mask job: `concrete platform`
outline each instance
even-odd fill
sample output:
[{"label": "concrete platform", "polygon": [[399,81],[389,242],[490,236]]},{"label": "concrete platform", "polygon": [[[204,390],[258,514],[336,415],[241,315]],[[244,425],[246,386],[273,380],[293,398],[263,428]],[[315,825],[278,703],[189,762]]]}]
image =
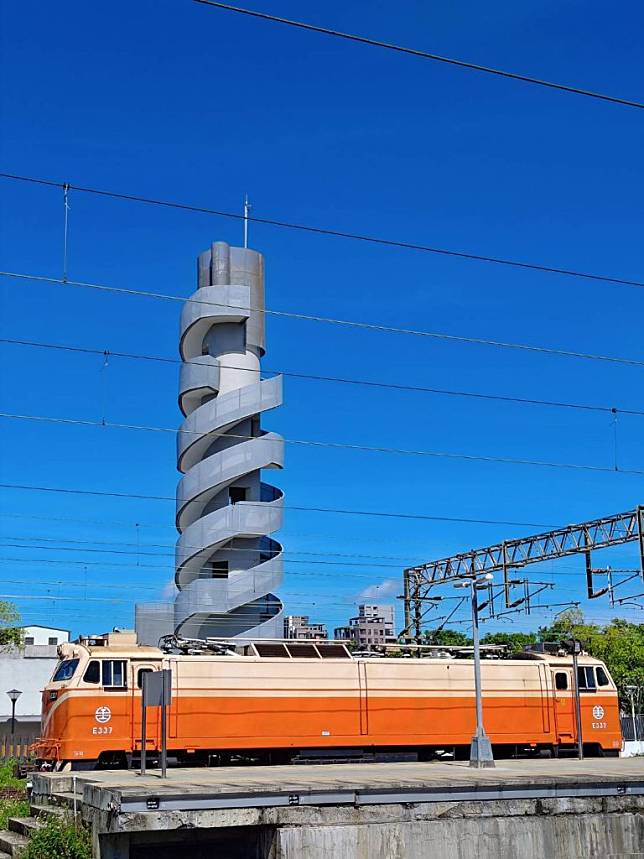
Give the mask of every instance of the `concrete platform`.
[{"label": "concrete platform", "polygon": [[[443,859],[472,856],[537,857],[644,856],[644,758],[613,759],[501,761],[495,769],[471,770],[466,763],[388,763],[169,770],[165,780],[154,770],[143,778],[138,773],[121,771],[80,774],[35,774],[34,801],[73,804],[94,829],[97,857],[137,857],[177,855],[181,844],[191,843],[192,858],[212,854],[213,845],[225,855],[277,859],[294,856],[327,859],[331,856],[409,859],[434,855]],[[476,852],[462,853],[464,837]],[[424,850],[431,841],[434,852]]]}]

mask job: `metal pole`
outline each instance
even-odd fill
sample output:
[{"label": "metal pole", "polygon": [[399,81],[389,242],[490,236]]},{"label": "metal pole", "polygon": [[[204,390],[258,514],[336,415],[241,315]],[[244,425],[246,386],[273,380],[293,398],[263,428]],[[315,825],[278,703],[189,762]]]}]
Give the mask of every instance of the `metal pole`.
[{"label": "metal pole", "polygon": [[583,752],[583,741],[582,730],[581,709],[579,683],[578,677],[577,640],[573,640],[573,674],[575,702],[575,714],[577,734],[578,757],[581,761],[584,757]]},{"label": "metal pole", "polygon": [[470,581],[472,617],[472,631],[473,635],[475,692],[476,704],[476,733],[471,740],[470,759],[469,766],[478,768],[495,766],[490,740],[485,733],[483,720],[479,633],[477,587],[476,580]]},{"label": "metal pole", "polygon": [[12,700],[11,732],[12,754],[16,753],[15,752],[15,716],[16,700]]},{"label": "metal pole", "polygon": [[420,581],[420,573],[415,572],[414,605],[414,611],[415,619],[414,623],[415,627],[415,636],[416,644],[422,644],[422,606],[420,596],[420,590],[421,586]]},{"label": "metal pole", "polygon": [[640,571],[642,579],[644,579],[644,514],[643,516],[644,509],[642,506],[638,506],[636,511],[638,540],[640,560]]},{"label": "metal pole", "polygon": [[142,742],[141,749],[141,765],[140,772],[141,776],[146,776],[146,749],[147,745],[146,741],[147,733],[147,702],[145,678],[148,675],[144,674],[142,676],[142,685],[141,708],[142,706],[141,719]]},{"label": "metal pole", "polygon": [[403,590],[404,612],[404,633],[406,637],[410,637],[411,625],[410,587],[410,571],[406,569],[403,574]]},{"label": "metal pole", "polygon": [[633,728],[634,742],[638,742],[637,726],[636,722],[635,705],[635,698],[633,693],[630,697],[631,699],[631,705]]},{"label": "metal pole", "polygon": [[166,692],[167,676],[168,672],[164,669],[162,672],[162,690],[161,713],[161,740],[162,744],[161,755],[161,777],[166,779],[167,759],[167,740],[166,709]]}]

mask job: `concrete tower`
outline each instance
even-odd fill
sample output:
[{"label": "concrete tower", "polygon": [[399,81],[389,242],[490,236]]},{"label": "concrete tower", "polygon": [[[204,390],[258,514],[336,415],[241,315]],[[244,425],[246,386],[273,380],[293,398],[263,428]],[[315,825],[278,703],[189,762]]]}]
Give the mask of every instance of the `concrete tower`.
[{"label": "concrete tower", "polygon": [[282,403],[282,377],[260,380],[260,360],[264,353],[264,259],[258,252],[217,242],[198,257],[198,289],[185,304],[181,315],[179,405],[185,417],[177,437],[177,465],[183,475],[177,487],[176,524],[180,535],[176,545],[175,580],[179,591],[171,616],[166,606],[137,607],[137,629],[140,641],[158,639],[163,630],[194,638],[240,636],[283,637],[282,604],[274,592],[282,580],[282,546],[268,535],[282,527],[283,492],[261,480],[261,469],[283,467],[283,440],[279,435],[261,430],[260,414]]}]

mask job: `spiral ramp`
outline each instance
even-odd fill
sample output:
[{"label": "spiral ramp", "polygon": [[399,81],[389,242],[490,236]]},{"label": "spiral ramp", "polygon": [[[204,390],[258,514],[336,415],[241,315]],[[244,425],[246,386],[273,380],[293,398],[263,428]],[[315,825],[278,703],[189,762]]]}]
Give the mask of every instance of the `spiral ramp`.
[{"label": "spiral ramp", "polygon": [[263,469],[283,468],[284,442],[278,434],[264,431],[260,426],[261,414],[282,404],[282,377],[260,379],[260,360],[264,352],[264,311],[263,258],[259,253],[218,242],[198,257],[199,287],[184,306],[181,319],[179,405],[185,418],[177,435],[177,466],[182,475],[176,492],[176,525],[180,535],[176,545],[175,578],[178,593],[171,613],[137,606],[137,630],[141,642],[172,630],[186,637],[282,637],[282,603],[275,594],[283,578],[282,545],[269,535],[282,528],[283,492],[260,479]]}]

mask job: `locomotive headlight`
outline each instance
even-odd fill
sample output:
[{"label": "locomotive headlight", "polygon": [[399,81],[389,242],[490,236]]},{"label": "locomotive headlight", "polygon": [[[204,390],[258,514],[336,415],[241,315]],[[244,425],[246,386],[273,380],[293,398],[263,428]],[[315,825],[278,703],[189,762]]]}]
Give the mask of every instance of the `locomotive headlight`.
[{"label": "locomotive headlight", "polygon": [[57,691],[50,691],[49,694],[49,699],[50,701],[54,701],[57,700]]}]

